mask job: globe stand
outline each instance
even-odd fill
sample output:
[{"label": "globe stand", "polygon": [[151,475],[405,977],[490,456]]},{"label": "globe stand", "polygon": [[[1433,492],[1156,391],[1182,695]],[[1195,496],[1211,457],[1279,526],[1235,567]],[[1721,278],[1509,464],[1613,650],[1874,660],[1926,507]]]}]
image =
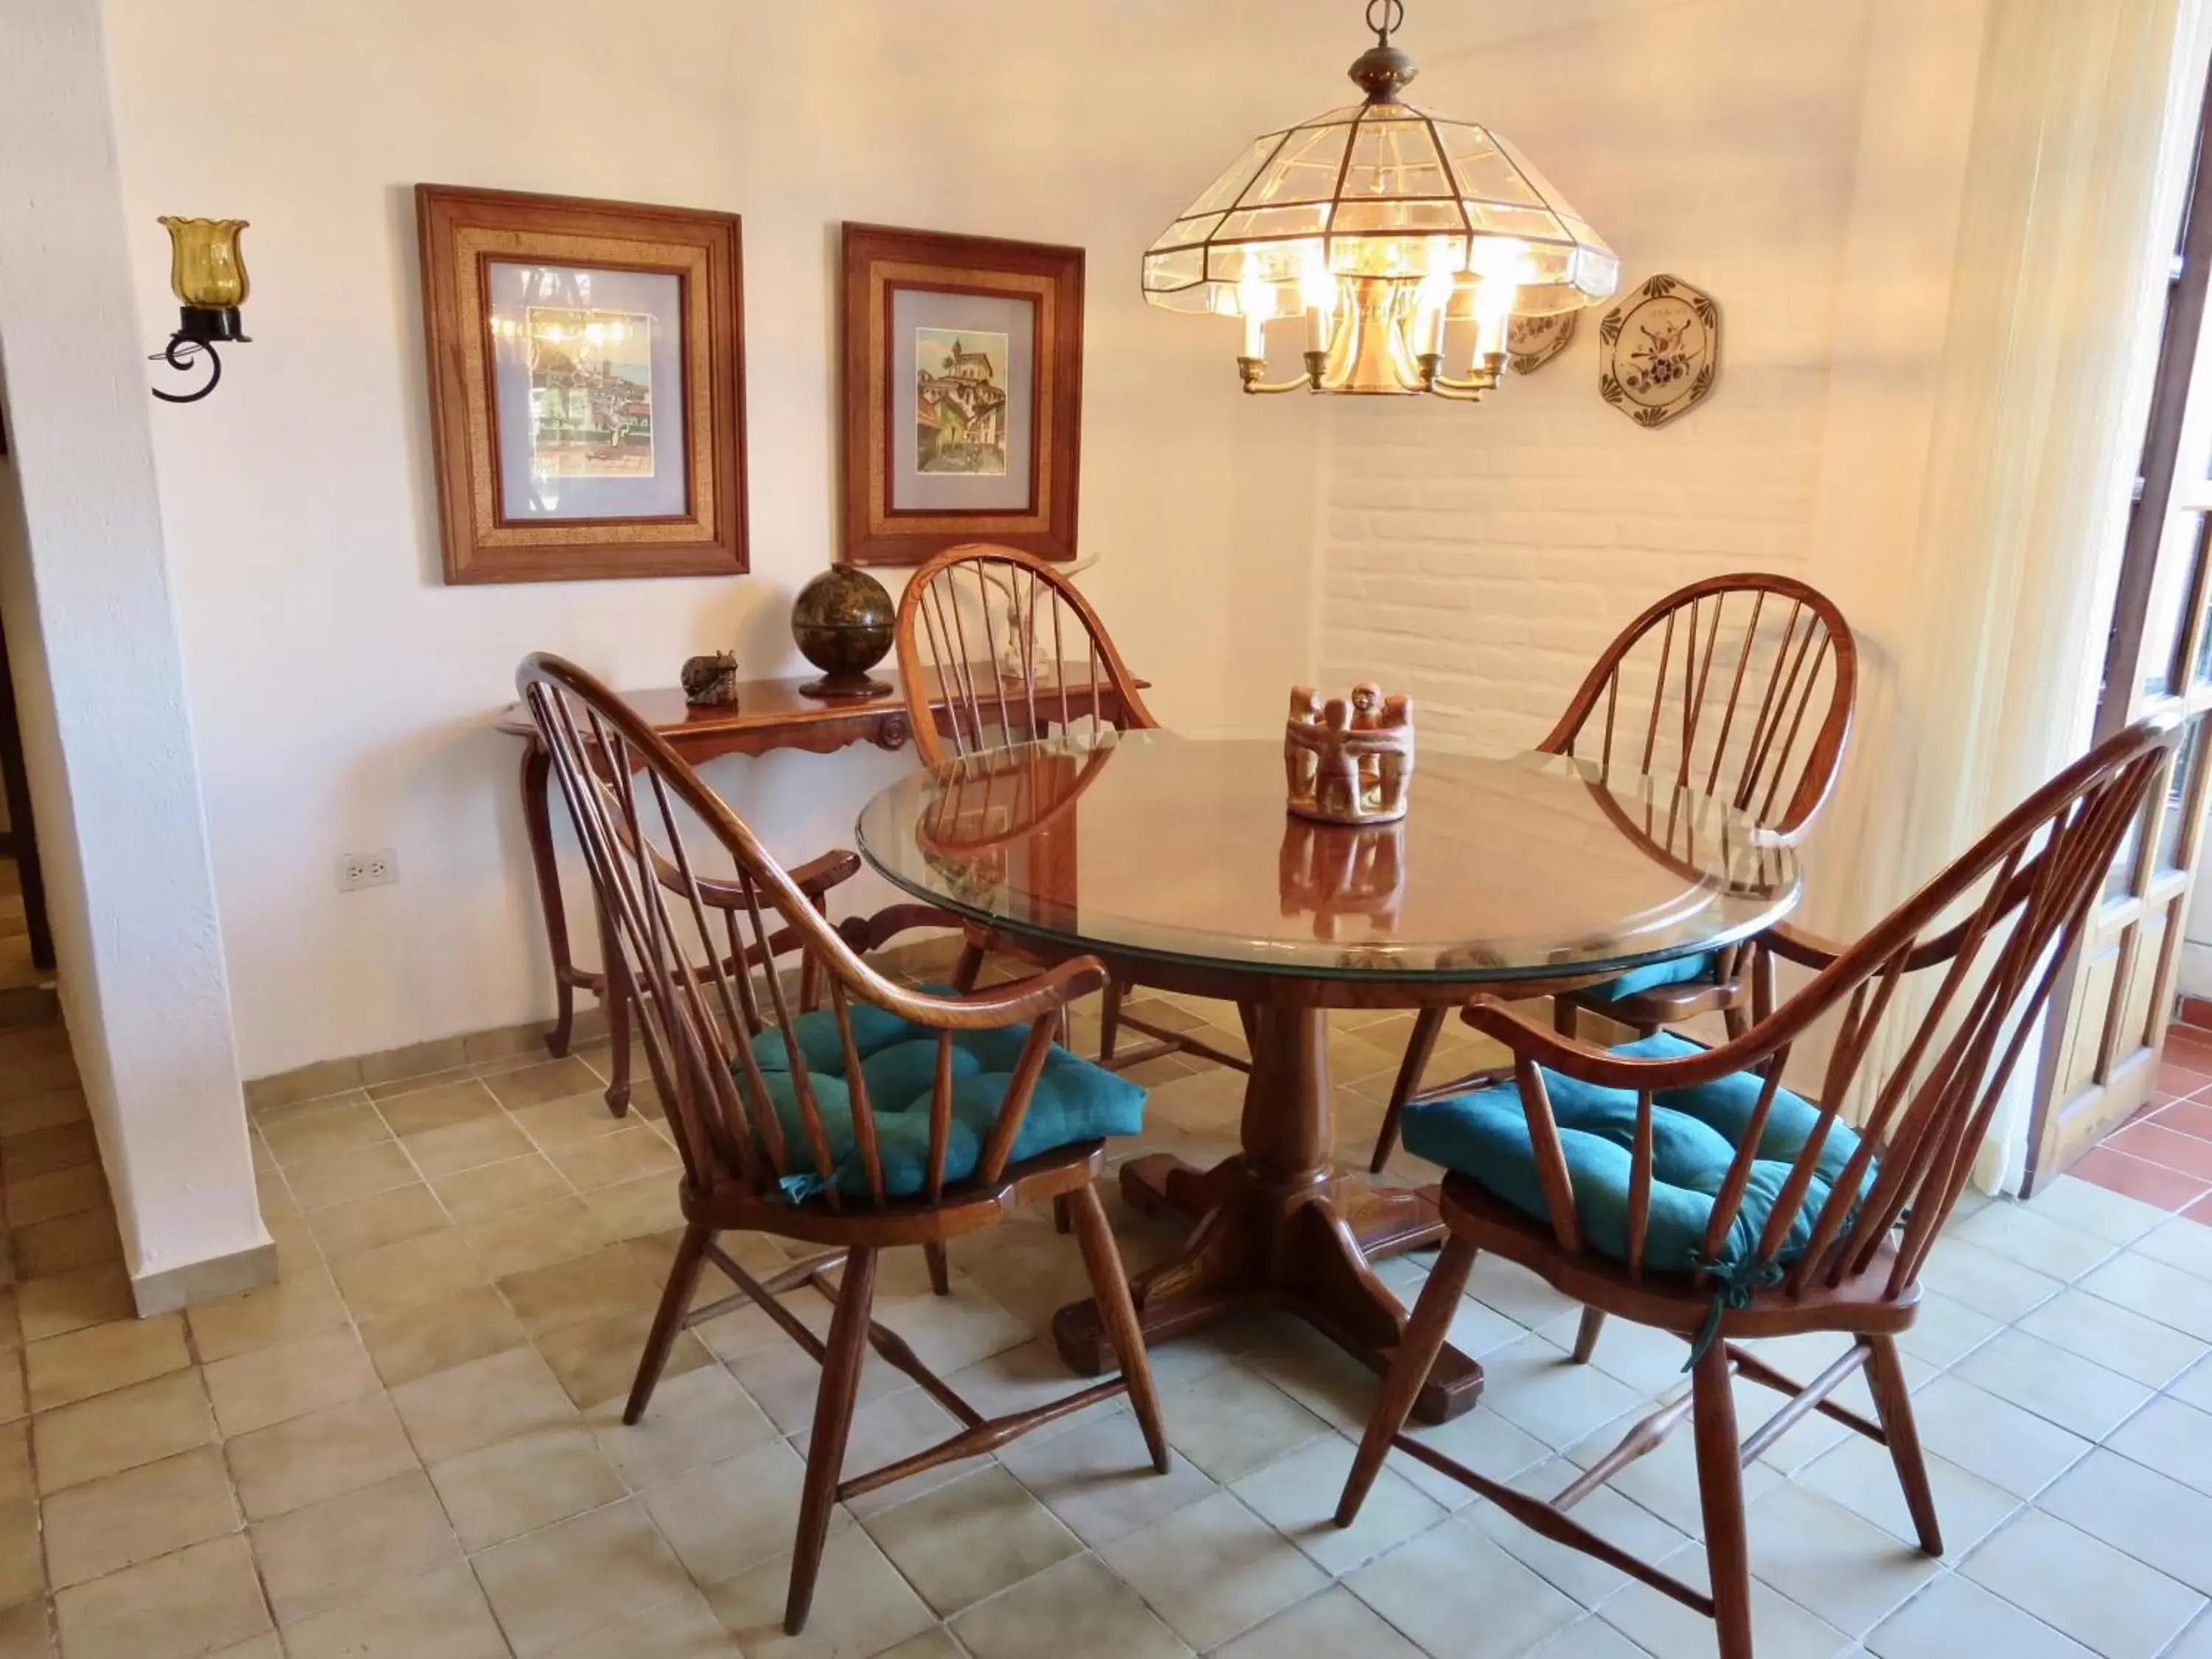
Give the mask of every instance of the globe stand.
[{"label": "globe stand", "polygon": [[888,682],[876,678],[863,672],[825,674],[820,678],[802,684],[798,689],[802,696],[822,700],[866,700],[888,696],[893,689]]}]

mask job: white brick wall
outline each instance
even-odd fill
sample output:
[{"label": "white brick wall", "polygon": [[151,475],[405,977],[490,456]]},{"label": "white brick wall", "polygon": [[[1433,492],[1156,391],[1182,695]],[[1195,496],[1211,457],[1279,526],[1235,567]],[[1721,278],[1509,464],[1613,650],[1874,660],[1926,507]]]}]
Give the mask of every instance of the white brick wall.
[{"label": "white brick wall", "polygon": [[[1423,398],[1332,399],[1322,530],[1316,672],[1331,687],[1367,676],[1411,686],[1425,738],[1495,752],[1522,749],[1544,733],[1604,642],[1651,599],[1697,577],[1746,568],[1805,574],[1821,456],[1838,296],[1867,72],[1863,7],[1778,8],[1753,0],[1701,0],[1534,36],[1468,58],[1428,64],[1419,88],[1440,110],[1496,121],[1609,238],[1624,258],[1624,287],[1664,270],[1709,288],[1722,306],[1726,337],[1717,387],[1704,405],[1663,430],[1641,429],[1597,395],[1600,311],[1583,313],[1576,341],[1543,369],[1472,406]],[[1632,109],[1638,142],[1622,146],[1620,123],[1577,114]]]}]

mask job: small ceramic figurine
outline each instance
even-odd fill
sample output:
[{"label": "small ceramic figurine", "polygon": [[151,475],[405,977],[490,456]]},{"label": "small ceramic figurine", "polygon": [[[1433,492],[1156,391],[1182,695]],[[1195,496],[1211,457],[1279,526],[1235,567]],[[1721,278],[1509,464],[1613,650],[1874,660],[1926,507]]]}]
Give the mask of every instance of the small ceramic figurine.
[{"label": "small ceramic figurine", "polygon": [[1289,810],[1300,816],[1328,823],[1360,824],[1389,822],[1402,817],[1407,810],[1407,787],[1413,764],[1414,734],[1411,699],[1402,695],[1386,696],[1375,683],[1361,682],[1349,697],[1322,701],[1310,687],[1295,687],[1291,695],[1285,728],[1285,763]]},{"label": "small ceramic figurine", "polygon": [[680,670],[679,680],[688,704],[694,707],[733,707],[738,702],[738,660],[733,653],[726,651],[688,659]]}]

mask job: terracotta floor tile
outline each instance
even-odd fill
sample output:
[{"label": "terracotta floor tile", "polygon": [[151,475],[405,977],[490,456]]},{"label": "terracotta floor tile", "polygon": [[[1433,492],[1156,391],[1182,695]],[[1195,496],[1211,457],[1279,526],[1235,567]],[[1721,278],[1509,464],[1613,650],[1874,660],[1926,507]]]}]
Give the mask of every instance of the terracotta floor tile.
[{"label": "terracotta floor tile", "polygon": [[2163,1126],[2154,1121],[2130,1124],[2102,1142],[2102,1146],[2212,1183],[2212,1143]]},{"label": "terracotta floor tile", "polygon": [[2212,1185],[2101,1146],[2091,1148],[2071,1167],[2069,1173],[2084,1181],[2169,1211],[2181,1210],[2212,1189]]},{"label": "terracotta floor tile", "polygon": [[390,1139],[391,1131],[373,1104],[362,1097],[262,1121],[259,1132],[280,1166],[287,1170],[301,1163]]},{"label": "terracotta floor tile", "polygon": [[[566,1325],[537,1337],[537,1347],[575,1406],[586,1409],[628,1394],[655,1310],[641,1304],[605,1317]],[[662,1375],[664,1382],[714,1364],[714,1357],[695,1334],[686,1331],[677,1336]]]},{"label": "terracotta floor tile", "polygon": [[0,1505],[0,1601],[13,1603],[39,1594],[46,1587],[40,1532],[40,1505],[27,1498]]},{"label": "terracotta floor tile", "polygon": [[465,1548],[474,1553],[625,1498],[629,1491],[584,1424],[574,1422],[536,1429],[432,1466],[429,1474]]},{"label": "terracotta floor tile", "polygon": [[418,1452],[427,1462],[437,1462],[544,1425],[574,1420],[577,1412],[536,1350],[525,1346],[456,1366],[394,1389],[392,1397]]},{"label": "terracotta floor tile", "polygon": [[2212,1142],[2212,1103],[2197,1100],[2163,1104],[2151,1115],[2148,1121],[2160,1127]]},{"label": "terracotta floor tile", "polygon": [[2212,1194],[2209,1194],[2185,1207],[2179,1213],[2191,1220],[2212,1226]]}]

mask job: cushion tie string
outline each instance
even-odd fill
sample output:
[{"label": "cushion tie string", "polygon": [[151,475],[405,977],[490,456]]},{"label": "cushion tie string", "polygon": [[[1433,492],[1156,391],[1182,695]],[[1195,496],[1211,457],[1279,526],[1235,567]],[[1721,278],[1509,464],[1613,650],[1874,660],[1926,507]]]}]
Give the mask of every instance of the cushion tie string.
[{"label": "cushion tie string", "polygon": [[1689,1358],[1682,1369],[1685,1374],[1693,1369],[1719,1335],[1725,1311],[1749,1309],[1755,1290],[1779,1285],[1785,1276],[1781,1264],[1771,1258],[1758,1255],[1729,1262],[1692,1254],[1690,1266],[1710,1275],[1717,1283],[1706,1317],[1692,1344]]},{"label": "cushion tie string", "polygon": [[814,1172],[802,1172],[782,1176],[776,1184],[785,1201],[795,1206],[805,1203],[829,1188],[833,1183],[834,1177]]}]

